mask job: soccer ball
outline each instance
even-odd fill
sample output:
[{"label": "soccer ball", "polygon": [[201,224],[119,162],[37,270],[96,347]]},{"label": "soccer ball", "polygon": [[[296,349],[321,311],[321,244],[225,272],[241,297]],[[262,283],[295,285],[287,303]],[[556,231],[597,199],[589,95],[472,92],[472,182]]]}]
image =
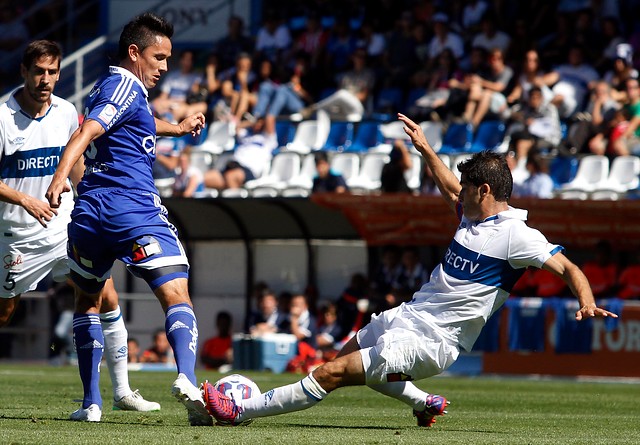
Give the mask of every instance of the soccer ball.
[{"label": "soccer ball", "polygon": [[[259,388],[255,382],[245,376],[238,374],[234,374],[223,377],[213,385],[215,389],[234,400],[235,403],[239,404],[241,400],[259,396],[261,392]],[[247,425],[252,422],[252,419],[247,419],[240,424],[243,425]]]}]

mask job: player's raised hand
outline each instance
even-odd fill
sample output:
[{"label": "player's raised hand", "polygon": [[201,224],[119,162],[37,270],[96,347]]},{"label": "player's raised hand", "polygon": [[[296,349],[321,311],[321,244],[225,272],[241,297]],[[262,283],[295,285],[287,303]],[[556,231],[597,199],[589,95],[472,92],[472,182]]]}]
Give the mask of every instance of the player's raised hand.
[{"label": "player's raised hand", "polygon": [[596,317],[607,317],[618,318],[618,315],[598,307],[594,304],[590,304],[582,307],[576,312],[575,317],[577,321],[582,321],[580,320]]},{"label": "player's raised hand", "polygon": [[205,123],[205,118],[204,113],[198,112],[183,119],[179,124],[180,130],[183,135],[189,134],[189,133],[193,136],[199,135]]},{"label": "player's raised hand", "polygon": [[405,124],[404,131],[410,138],[415,148],[421,153],[431,148],[426,138],[420,125],[416,123],[406,116],[398,112],[398,119]]},{"label": "player's raised hand", "polygon": [[23,208],[40,223],[43,227],[47,227],[46,223],[50,221],[57,214],[57,210],[51,208],[48,203],[25,194],[20,203]]},{"label": "player's raised hand", "polygon": [[62,193],[69,192],[71,191],[71,186],[64,180],[59,182],[53,181],[49,186],[45,195],[45,196],[49,203],[50,207],[54,209],[58,208],[61,204],[61,199]]}]

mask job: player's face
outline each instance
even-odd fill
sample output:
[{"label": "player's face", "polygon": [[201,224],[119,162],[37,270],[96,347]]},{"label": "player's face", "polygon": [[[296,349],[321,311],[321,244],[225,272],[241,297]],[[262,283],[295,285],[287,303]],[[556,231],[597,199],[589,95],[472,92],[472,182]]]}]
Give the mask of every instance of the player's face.
[{"label": "player's face", "polygon": [[479,220],[482,213],[480,203],[480,192],[478,187],[465,180],[464,176],[460,182],[461,188],[459,196],[459,200],[462,205],[464,216],[471,220]]},{"label": "player's face", "polygon": [[135,64],[136,74],[148,90],[155,87],[163,74],[167,71],[167,60],[171,55],[172,45],[170,39],[162,36],[156,36],[156,42],[144,49],[141,53],[137,53]]},{"label": "player's face", "polygon": [[52,93],[56,83],[59,79],[59,70],[60,60],[51,56],[45,55],[38,58],[28,69],[21,65],[21,74],[24,80],[24,89],[29,97],[36,102],[42,104],[49,102]]}]

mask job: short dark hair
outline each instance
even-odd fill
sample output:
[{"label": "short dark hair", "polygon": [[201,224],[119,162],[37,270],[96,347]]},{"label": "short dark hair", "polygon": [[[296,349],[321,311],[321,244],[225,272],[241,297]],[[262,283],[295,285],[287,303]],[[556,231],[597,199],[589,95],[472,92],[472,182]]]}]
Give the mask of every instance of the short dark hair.
[{"label": "short dark hair", "polygon": [[316,151],[318,152],[314,153],[314,160],[316,165],[320,162],[328,162],[328,156],[326,152],[324,151]]},{"label": "short dark hair", "polygon": [[129,45],[135,44],[141,52],[148,47],[154,44],[156,36],[164,36],[168,38],[172,37],[174,32],[173,25],[161,17],[149,12],[140,15],[131,20],[124,28],[120,36],[118,55],[119,59],[123,60],[127,58]]},{"label": "short dark hair", "polygon": [[461,172],[463,179],[475,186],[479,187],[485,183],[489,185],[496,201],[503,202],[507,202],[510,198],[513,187],[513,181],[512,176],[504,155],[487,150],[475,154],[470,158],[458,164],[456,168]]},{"label": "short dark hair", "polygon": [[24,51],[21,64],[27,69],[31,67],[33,63],[43,56],[48,56],[58,60],[59,65],[62,58],[62,50],[59,44],[56,42],[48,40],[35,40],[28,45]]}]

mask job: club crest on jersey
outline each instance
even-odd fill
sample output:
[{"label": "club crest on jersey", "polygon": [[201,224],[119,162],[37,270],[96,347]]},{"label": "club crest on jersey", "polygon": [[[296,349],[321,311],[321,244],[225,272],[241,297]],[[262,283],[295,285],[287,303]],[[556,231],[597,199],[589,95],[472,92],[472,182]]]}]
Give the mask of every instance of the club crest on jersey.
[{"label": "club crest on jersey", "polygon": [[135,262],[139,262],[144,260],[152,256],[163,252],[158,241],[154,237],[148,236],[139,239],[134,242],[132,252],[133,250],[132,260]]},{"label": "club crest on jersey", "polygon": [[99,114],[98,117],[101,121],[108,125],[113,119],[117,113],[117,109],[111,104],[106,104],[105,106]]},{"label": "club crest on jersey", "polygon": [[9,140],[9,143],[13,145],[20,146],[24,144],[25,142],[25,138],[20,136],[18,136],[13,140]]}]

